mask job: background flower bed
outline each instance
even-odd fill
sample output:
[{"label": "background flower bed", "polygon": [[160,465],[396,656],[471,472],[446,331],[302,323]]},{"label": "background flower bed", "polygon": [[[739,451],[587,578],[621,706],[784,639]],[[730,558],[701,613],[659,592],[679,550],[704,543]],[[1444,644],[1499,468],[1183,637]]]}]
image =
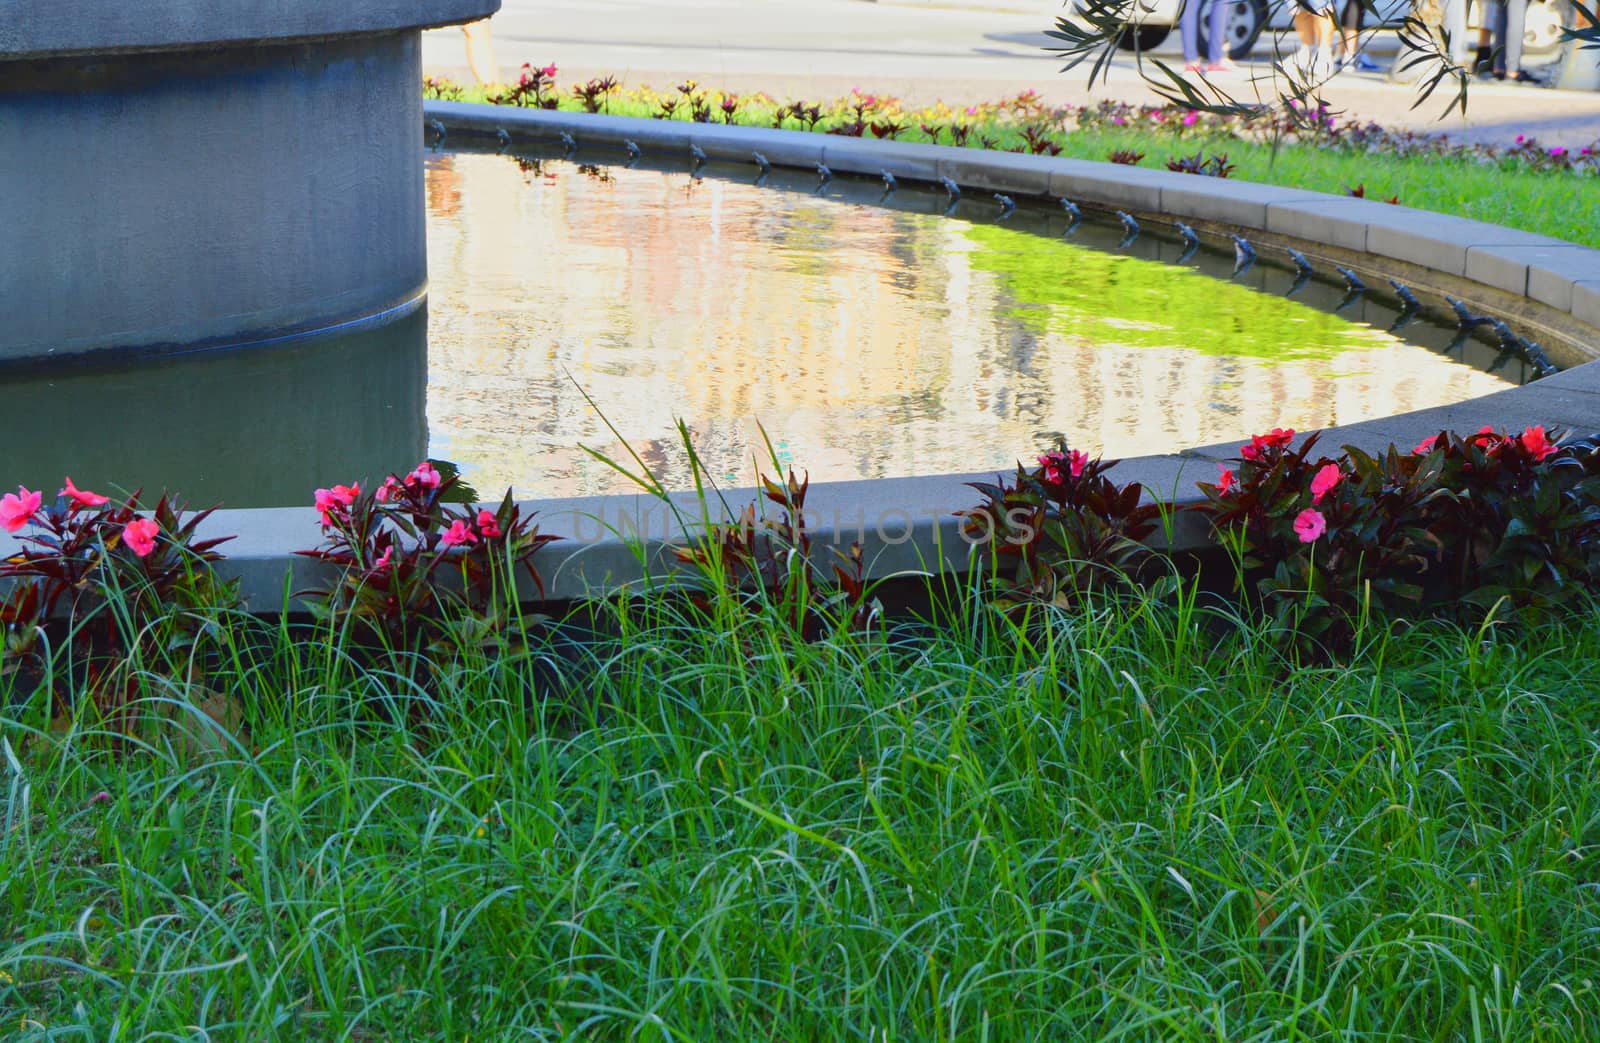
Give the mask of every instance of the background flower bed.
[{"label": "background flower bed", "polygon": [[1080,159],[1107,160],[1115,151],[1143,154],[1142,166],[1159,168],[1198,155],[1207,160],[1222,152],[1234,178],[1338,194],[1359,189],[1369,198],[1397,198],[1401,204],[1500,224],[1600,248],[1600,229],[1592,219],[1592,198],[1600,187],[1600,141],[1587,148],[1551,148],[1527,138],[1510,148],[1459,145],[1439,136],[1391,131],[1372,123],[1356,124],[1313,113],[1290,123],[1261,121],[1249,125],[1230,117],[1108,102],[1087,108],[1048,108],[1032,93],[957,110],[943,105],[907,112],[895,98],[858,93],[829,100],[777,99],[760,94],[733,97],[688,83],[660,92],[647,87],[601,89],[602,81],[559,86],[554,66],[523,72],[529,84],[495,93],[431,78],[424,80],[424,97],[607,112],[618,115],[746,124],[1054,154]]}]

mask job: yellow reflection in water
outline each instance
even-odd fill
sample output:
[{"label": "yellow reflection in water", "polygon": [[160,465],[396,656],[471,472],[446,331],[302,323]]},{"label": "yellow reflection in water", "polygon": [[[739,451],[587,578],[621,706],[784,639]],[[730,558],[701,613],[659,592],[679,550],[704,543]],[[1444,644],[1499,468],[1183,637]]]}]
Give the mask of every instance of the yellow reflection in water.
[{"label": "yellow reflection in water", "polygon": [[[748,481],[764,424],[783,458],[822,480],[990,470],[1036,454],[1062,434],[1075,446],[1123,457],[1233,439],[1276,426],[1318,428],[1468,398],[1506,386],[1504,381],[1378,331],[1287,301],[1151,261],[1112,257],[1023,233],[678,174],[611,168],[584,173],[564,162],[523,169],[507,157],[442,153],[428,158],[431,345],[428,403],[432,455],[457,461],[474,487],[538,497],[629,490],[629,483],[580,451],[583,444],[617,457],[625,450],[580,393],[581,384],[642,459],[679,487],[689,484],[672,422],[681,415],[717,479]],[[1183,344],[1184,315],[1217,302],[1226,314],[1262,312],[1270,319],[1204,318],[1230,327],[1239,354]]]}]

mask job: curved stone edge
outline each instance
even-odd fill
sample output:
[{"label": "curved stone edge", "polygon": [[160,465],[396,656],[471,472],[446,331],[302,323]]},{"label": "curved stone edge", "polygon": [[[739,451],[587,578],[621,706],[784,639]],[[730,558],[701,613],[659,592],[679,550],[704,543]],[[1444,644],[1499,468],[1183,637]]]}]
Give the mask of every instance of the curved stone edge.
[{"label": "curved stone edge", "polygon": [[[774,164],[809,169],[822,161],[836,171],[926,180],[947,176],[966,186],[1026,195],[1065,195],[1088,205],[1134,209],[1374,252],[1459,279],[1478,272],[1489,285],[1531,296],[1570,315],[1588,331],[1593,355],[1600,349],[1600,251],[1496,226],[1391,205],[1288,189],[1087,162],[908,143],[836,138],[808,133],[429,102],[424,111],[456,133],[494,138],[500,128],[525,138],[556,139],[564,131],[586,144],[688,152],[693,143],[714,158],[747,161],[759,150]],[[737,511],[761,494],[749,487],[725,490],[707,513],[690,493],[672,496],[673,507],[646,495],[620,495],[531,501],[543,531],[562,536],[534,559],[545,580],[545,600],[575,599],[663,578],[680,569],[667,549],[690,529]],[[995,480],[994,471],[968,474],[817,483],[809,491],[807,515],[819,567],[859,538],[873,579],[920,573],[969,571],[975,563],[955,512],[976,506],[980,496],[966,483]],[[1487,424],[1514,432],[1533,424],[1584,434],[1600,429],[1600,365],[1580,365],[1538,382],[1463,402],[1325,430],[1318,435],[1329,453],[1347,444],[1374,453],[1394,444],[1406,449],[1441,430],[1474,431]],[[299,607],[293,593],[327,579],[328,567],[293,554],[321,542],[317,513],[309,507],[216,512],[202,530],[208,535],[236,535],[219,570],[240,582],[250,608],[264,613]],[[1235,442],[1122,461],[1113,473],[1118,482],[1141,482],[1151,498],[1183,507],[1201,501],[1194,483],[1215,480],[1220,465],[1238,455]],[[1211,546],[1205,521],[1197,513],[1178,510],[1150,541],[1179,552]],[[18,550],[13,537],[0,532],[0,556]],[[537,600],[541,593],[527,584],[524,596]]]},{"label": "curved stone edge", "polygon": [[364,35],[430,28],[479,20],[499,11],[501,0],[363,0],[359,3],[337,3],[326,0],[254,0],[248,3],[220,4],[181,0],[81,0],[67,5],[56,0],[14,0],[0,28],[0,62],[89,54],[105,54],[269,44],[351,35]]}]

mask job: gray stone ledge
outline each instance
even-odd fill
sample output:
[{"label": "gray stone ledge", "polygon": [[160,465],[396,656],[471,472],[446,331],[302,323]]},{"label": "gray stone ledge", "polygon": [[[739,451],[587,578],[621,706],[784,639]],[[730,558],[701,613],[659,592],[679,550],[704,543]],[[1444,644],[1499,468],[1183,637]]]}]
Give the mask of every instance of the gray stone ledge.
[{"label": "gray stone ledge", "polygon": [[1466,276],[1470,279],[1526,295],[1563,311],[1572,311],[1572,284],[1579,279],[1600,277],[1600,252],[1580,246],[1540,244],[1523,246],[1475,246],[1468,251]]},{"label": "gray stone ledge", "polygon": [[75,0],[6,0],[0,19],[0,62],[77,55],[204,49],[423,29],[478,20],[499,11],[501,0],[362,0],[354,3],[329,0]]},{"label": "gray stone ledge", "polygon": [[1367,249],[1372,253],[1405,261],[1454,275],[1470,277],[1467,257],[1469,249],[1476,247],[1503,247],[1526,248],[1552,244],[1552,240],[1535,234],[1433,212],[1396,207],[1391,221],[1379,220],[1368,224]]},{"label": "gray stone ledge", "polygon": [[1368,231],[1370,225],[1383,223],[1393,218],[1395,208],[1388,204],[1344,197],[1325,196],[1301,201],[1268,204],[1266,229],[1271,232],[1363,253],[1368,252]]},{"label": "gray stone ledge", "polygon": [[[630,138],[644,148],[686,155],[691,141],[718,158],[741,160],[759,148],[774,163],[811,169],[819,157],[841,172],[873,175],[884,169],[909,178],[951,176],[974,187],[1068,196],[1081,203],[1209,223],[1209,227],[1274,236],[1332,252],[1390,246],[1403,256],[1361,258],[1378,272],[1387,258],[1396,273],[1435,274],[1445,286],[1470,278],[1473,251],[1508,283],[1520,263],[1525,295],[1531,266],[1546,293],[1541,304],[1558,308],[1563,285],[1589,358],[1600,355],[1600,278],[1577,278],[1594,252],[1552,239],[1386,204],[1107,164],[790,132],[430,102],[425,111],[457,133],[493,138],[501,126],[523,139],[554,140],[564,129],[585,146],[619,149]],[[992,473],[814,484],[808,499],[819,565],[827,566],[827,548],[862,538],[874,579],[901,573],[966,568],[971,560],[955,511],[976,506],[980,496],[966,482],[995,480]],[[531,502],[545,531],[568,538],[543,550],[537,560],[552,598],[579,597],[675,569],[664,545],[683,536],[663,503],[641,496],[612,496]],[[1319,436],[1330,455],[1347,444],[1375,453],[1394,444],[1406,449],[1443,429],[1471,432],[1486,423],[1513,432],[1531,424],[1585,431],[1600,429],[1600,366],[1590,363],[1542,381],[1461,403],[1330,429]],[[206,534],[238,534],[220,571],[240,578],[253,609],[270,612],[285,606],[285,593],[311,586],[326,569],[291,552],[315,546],[321,537],[316,512],[310,507],[216,513],[206,526]],[[1195,482],[1215,480],[1218,464],[1237,456],[1238,442],[1124,461],[1114,473],[1119,481],[1141,481],[1155,498],[1182,505],[1200,500]],[[1182,511],[1151,542],[1180,550],[1206,545],[1204,521]],[[726,491],[723,501],[735,511],[759,495],[751,488]],[[702,517],[691,495],[672,498],[690,520]],[[16,551],[15,538],[0,532],[0,556]],[[638,552],[623,539],[629,533],[646,537]],[[1507,301],[1505,288],[1482,283]]]},{"label": "gray stone ledge", "polygon": [[1571,290],[1572,300],[1572,314],[1575,319],[1600,329],[1600,279],[1592,279],[1574,283]]},{"label": "gray stone ledge", "polygon": [[1162,171],[1146,170],[1131,166],[1075,160],[1050,160],[1049,190],[1051,195],[1067,198],[1077,203],[1108,209],[1121,209],[1155,214],[1161,211],[1161,196],[1164,188],[1177,187],[1173,178],[1194,175],[1175,175]]}]

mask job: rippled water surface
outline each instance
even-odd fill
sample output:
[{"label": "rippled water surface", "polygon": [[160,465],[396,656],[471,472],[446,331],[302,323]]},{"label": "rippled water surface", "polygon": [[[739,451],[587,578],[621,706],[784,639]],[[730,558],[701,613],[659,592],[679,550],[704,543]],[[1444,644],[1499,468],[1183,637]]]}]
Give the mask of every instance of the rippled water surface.
[{"label": "rippled water surface", "polygon": [[[688,464],[673,423],[683,417],[711,474],[719,480],[749,480],[765,426],[780,459],[822,480],[1004,468],[1064,438],[1074,445],[1123,457],[1236,438],[1276,426],[1316,428],[1464,399],[1508,386],[1504,378],[1382,331],[1394,313],[1360,302],[1335,316],[1339,290],[1314,284],[1286,300],[1289,274],[1264,268],[1235,283],[1154,258],[1180,252],[1148,235],[1132,250],[1116,251],[1122,230],[1085,227],[1063,238],[1064,218],[1017,215],[1000,224],[987,196],[964,201],[945,219],[941,197],[895,193],[896,210],[835,197],[878,198],[878,186],[831,184],[817,194],[814,177],[782,190],[678,173],[444,153],[428,159],[431,330],[427,402],[432,454],[459,462],[474,487],[551,495],[626,490],[629,482],[579,449],[586,445],[617,459],[632,451],[675,486],[688,485]],[[1442,345],[1449,335],[1413,325],[1402,335]],[[1233,259],[1211,255],[1203,264],[1226,277]]]}]

